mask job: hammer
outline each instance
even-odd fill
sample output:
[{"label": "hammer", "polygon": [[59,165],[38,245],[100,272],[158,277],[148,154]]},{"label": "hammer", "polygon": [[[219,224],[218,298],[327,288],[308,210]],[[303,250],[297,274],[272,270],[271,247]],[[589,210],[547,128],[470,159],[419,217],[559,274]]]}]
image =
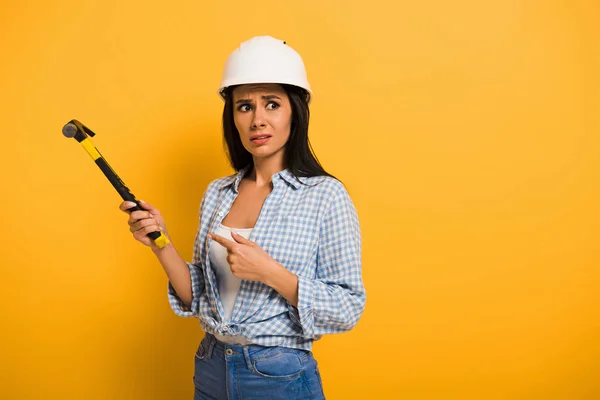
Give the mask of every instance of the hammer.
[{"label": "hammer", "polygon": [[[120,195],[123,200],[133,202],[137,205],[129,209],[130,212],[139,210],[143,210],[138,201],[93,144],[90,138],[95,136],[94,132],[80,122],[74,119],[65,124],[62,130],[63,135],[68,138],[75,138],[84,148]],[[147,234],[159,248],[162,248],[170,242],[164,233],[155,231]]]}]

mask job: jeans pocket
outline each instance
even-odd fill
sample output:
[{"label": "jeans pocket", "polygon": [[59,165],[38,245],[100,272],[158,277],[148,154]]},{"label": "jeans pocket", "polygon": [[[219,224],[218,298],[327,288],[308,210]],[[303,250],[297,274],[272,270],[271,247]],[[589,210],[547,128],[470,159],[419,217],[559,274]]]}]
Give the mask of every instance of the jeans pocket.
[{"label": "jeans pocket", "polygon": [[210,343],[206,338],[201,341],[195,354],[195,359],[200,360],[205,360],[210,358],[212,347],[212,343]]},{"label": "jeans pocket", "polygon": [[263,357],[260,356],[253,359],[252,362],[253,372],[262,377],[266,378],[291,380],[297,378],[302,374],[304,366],[295,350],[291,349],[276,349],[278,350],[268,352],[269,354]]}]

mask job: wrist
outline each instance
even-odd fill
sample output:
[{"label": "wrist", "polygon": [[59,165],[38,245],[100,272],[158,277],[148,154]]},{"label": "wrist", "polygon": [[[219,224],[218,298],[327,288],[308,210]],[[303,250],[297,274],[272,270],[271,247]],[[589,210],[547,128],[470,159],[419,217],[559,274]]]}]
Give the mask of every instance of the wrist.
[{"label": "wrist", "polygon": [[263,283],[277,291],[282,296],[291,304],[297,307],[298,303],[298,287],[299,279],[297,275],[290,271],[281,264],[275,261],[269,268],[266,268],[266,278],[262,280]]},{"label": "wrist", "polygon": [[151,244],[151,249],[156,256],[160,256],[174,249],[173,243],[170,240],[168,244],[167,244],[161,248],[159,247],[154,243]]},{"label": "wrist", "polygon": [[285,272],[289,272],[285,267],[275,260],[271,260],[268,264],[264,271],[264,275],[261,280],[265,285],[269,286],[274,288],[279,277]]}]

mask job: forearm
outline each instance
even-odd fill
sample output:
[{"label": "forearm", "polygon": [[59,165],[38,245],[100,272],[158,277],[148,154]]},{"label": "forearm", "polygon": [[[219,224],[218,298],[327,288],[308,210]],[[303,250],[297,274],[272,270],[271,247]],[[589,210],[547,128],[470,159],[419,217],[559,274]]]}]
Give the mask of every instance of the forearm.
[{"label": "forearm", "polygon": [[298,277],[293,273],[288,270],[281,264],[274,260],[269,272],[271,272],[263,279],[263,283],[273,288],[291,304],[297,307],[298,303]]},{"label": "forearm", "polygon": [[178,296],[188,309],[192,302],[192,287],[189,268],[186,262],[178,253],[171,242],[161,249],[155,248],[152,249],[162,266]]}]

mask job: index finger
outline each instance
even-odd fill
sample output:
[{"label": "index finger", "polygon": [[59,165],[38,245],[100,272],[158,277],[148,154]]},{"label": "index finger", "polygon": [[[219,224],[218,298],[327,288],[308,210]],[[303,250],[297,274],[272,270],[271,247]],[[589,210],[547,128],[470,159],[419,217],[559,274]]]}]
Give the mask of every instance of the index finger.
[{"label": "index finger", "polygon": [[227,249],[231,251],[233,251],[233,247],[237,244],[236,243],[219,235],[215,234],[209,234],[208,236],[213,240],[220,244]]}]

